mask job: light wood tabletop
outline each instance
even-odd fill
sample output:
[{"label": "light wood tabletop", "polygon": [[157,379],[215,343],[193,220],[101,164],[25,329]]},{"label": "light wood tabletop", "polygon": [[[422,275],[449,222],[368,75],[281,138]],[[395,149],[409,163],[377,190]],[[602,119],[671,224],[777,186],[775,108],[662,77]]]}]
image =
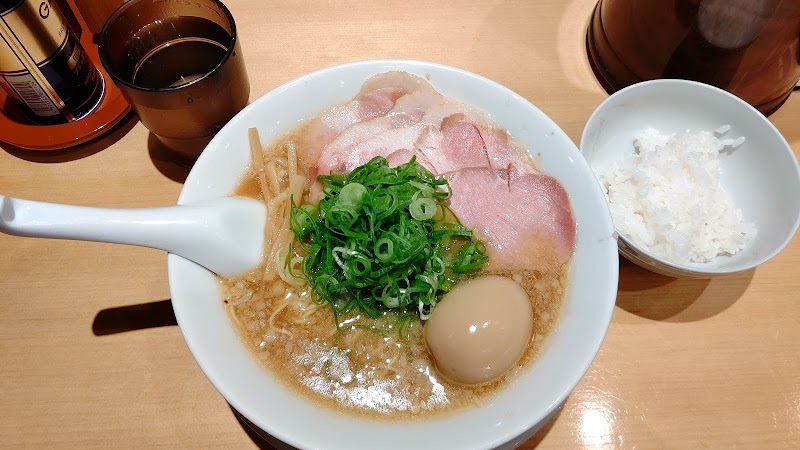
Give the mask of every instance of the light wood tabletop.
[{"label": "light wood tabletop", "polygon": [[[271,448],[243,423],[201,372],[185,344],[170,307],[165,253],[156,250],[107,244],[0,236],[0,447],[66,447]],[[755,270],[712,280],[673,279],[650,273],[622,259],[617,302],[609,332],[592,367],[555,416],[523,448],[800,448],[800,239],[795,238],[780,254]],[[227,0],[227,4],[236,19],[251,85],[251,100],[302,74],[339,63],[376,58],[418,59],[447,64],[478,73],[512,89],[546,112],[577,144],[588,116],[607,96],[589,69],[584,34],[595,0],[489,1],[449,2],[418,0],[366,2]],[[141,207],[175,204],[187,172],[156,149],[147,130],[131,114],[117,127],[94,142],[61,152],[23,151],[3,144],[0,153],[0,193],[20,198],[94,206]],[[800,155],[800,99],[795,93],[770,119]]]}]

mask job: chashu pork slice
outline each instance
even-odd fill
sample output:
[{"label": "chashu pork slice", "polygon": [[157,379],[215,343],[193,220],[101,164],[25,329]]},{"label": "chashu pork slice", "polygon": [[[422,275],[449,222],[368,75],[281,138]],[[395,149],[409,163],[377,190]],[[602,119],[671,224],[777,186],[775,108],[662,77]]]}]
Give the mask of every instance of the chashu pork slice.
[{"label": "chashu pork slice", "polygon": [[574,251],[576,227],[567,193],[555,178],[536,172],[518,173],[510,176],[505,172],[484,168],[471,168],[445,174],[453,192],[448,205],[464,225],[474,229],[477,236],[486,244],[490,270],[522,270],[526,269],[547,270],[556,268],[570,259]]},{"label": "chashu pork slice", "polygon": [[308,125],[304,144],[309,162],[316,161],[326,146],[343,131],[354,124],[385,116],[393,109],[398,99],[410,93],[419,92],[436,93],[432,86],[423,78],[404,72],[394,71],[377,75],[367,80],[357,95],[350,101],[334,108],[311,121]]},{"label": "chashu pork slice", "polygon": [[[335,153],[324,151],[318,162],[318,174],[341,173],[349,173],[357,167],[366,163],[376,156],[387,158],[394,153],[400,150],[408,151],[410,161],[411,155],[415,154],[414,145],[423,127],[420,123],[405,127],[388,129],[365,139],[347,150]],[[400,164],[408,161],[400,161]]]},{"label": "chashu pork slice", "polygon": [[320,174],[335,172],[347,172],[377,156],[386,157],[397,150],[407,150],[413,156],[416,142],[421,132],[429,125],[439,125],[439,123],[431,123],[427,120],[423,120],[425,113],[431,106],[448,100],[436,92],[419,91],[405,95],[396,101],[394,108],[384,116],[353,124],[345,129],[326,145],[318,159],[317,167]]},{"label": "chashu pork slice", "polygon": [[[405,112],[399,113],[391,112],[386,116],[353,125],[345,130],[324,149],[317,163],[319,174],[349,172],[376,156],[387,157],[395,153],[395,158],[390,162],[393,166],[407,162],[412,156],[416,156],[418,161],[435,174],[439,175],[466,168],[477,168],[484,167],[516,173],[533,172],[534,170],[524,158],[524,150],[516,148],[505,132],[463,113],[456,113],[442,118],[439,114],[442,104],[437,104],[430,113],[420,115]],[[434,104],[437,95],[414,93],[399,99],[396,106]],[[413,102],[403,102],[407,98],[414,98]],[[399,158],[400,154],[408,156],[406,160]]]},{"label": "chashu pork slice", "polygon": [[536,172],[527,159],[527,152],[514,144],[505,131],[494,127],[474,118],[461,113],[456,113],[443,119],[439,128],[432,128],[425,131],[418,142],[417,147],[430,163],[432,172],[440,175],[468,168],[489,168],[515,174]]}]

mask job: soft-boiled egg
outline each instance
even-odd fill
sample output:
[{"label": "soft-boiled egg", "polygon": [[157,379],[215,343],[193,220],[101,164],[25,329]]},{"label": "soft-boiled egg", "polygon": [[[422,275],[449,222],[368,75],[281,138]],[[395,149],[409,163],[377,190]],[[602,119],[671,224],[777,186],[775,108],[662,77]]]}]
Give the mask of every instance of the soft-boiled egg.
[{"label": "soft-boiled egg", "polygon": [[481,384],[498,378],[515,365],[524,353],[531,336],[533,323],[531,303],[526,293],[519,284],[510,278],[499,276],[484,276],[460,283],[444,296],[434,309],[424,328],[425,339],[437,368],[443,376],[455,382],[466,384]]}]

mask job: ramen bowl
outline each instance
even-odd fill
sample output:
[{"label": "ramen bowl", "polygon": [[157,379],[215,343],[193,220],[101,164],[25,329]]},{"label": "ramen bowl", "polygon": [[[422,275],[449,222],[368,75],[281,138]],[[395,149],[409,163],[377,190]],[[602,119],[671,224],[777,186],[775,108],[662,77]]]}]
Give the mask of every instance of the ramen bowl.
[{"label": "ramen bowl", "polygon": [[370,76],[397,69],[425,77],[442,94],[469,103],[489,113],[497,124],[510,132],[519,143],[536,155],[535,160],[542,170],[557,178],[568,193],[577,224],[576,246],[569,275],[570,279],[559,322],[539,355],[529,368],[479,407],[448,413],[416,422],[370,421],[308,401],[277,381],[261,366],[239,338],[224,307],[217,278],[207,270],[175,255],[168,255],[169,281],[176,318],[186,341],[201,369],[229,404],[257,428],[280,441],[297,448],[360,449],[454,448],[513,448],[528,439],[554,410],[563,402],[588,369],[601,344],[610,321],[617,291],[618,255],[611,218],[601,190],[591,170],[567,135],[549,118],[525,99],[496,83],[466,71],[435,64],[410,61],[366,61],[329,68],[300,77],[268,93],[240,112],[219,132],[199,158],[188,177],[178,202],[184,204],[232,194],[250,162],[247,128],[256,127],[265,144],[304,120],[351,99]]},{"label": "ramen bowl", "polygon": [[730,195],[735,207],[741,210],[743,221],[754,223],[757,233],[742,250],[732,255],[720,255],[708,262],[681,263],[664,259],[619,232],[619,250],[622,255],[643,268],[672,277],[709,278],[749,270],[763,264],[780,252],[794,236],[800,223],[800,169],[791,148],[781,134],[764,115],[739,98],[721,89],[695,81],[664,79],[634,84],[611,95],[590,116],[581,139],[581,152],[593,168],[607,167],[618,162],[633,151],[634,136],[648,128],[653,128],[665,135],[681,131],[722,131],[720,139],[746,138],[741,145],[721,151],[719,157],[721,185]]}]

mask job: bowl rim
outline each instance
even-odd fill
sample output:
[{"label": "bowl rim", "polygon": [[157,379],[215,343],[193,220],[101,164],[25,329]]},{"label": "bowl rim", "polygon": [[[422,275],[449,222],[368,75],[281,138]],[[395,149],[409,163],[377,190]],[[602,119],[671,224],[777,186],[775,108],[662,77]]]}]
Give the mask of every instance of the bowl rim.
[{"label": "bowl rim", "polygon": [[[627,96],[640,89],[647,89],[653,86],[673,86],[683,89],[705,90],[729,99],[751,113],[754,119],[766,127],[777,137],[780,149],[794,161],[794,177],[800,181],[800,168],[795,154],[783,135],[771,121],[754,107],[737,96],[713,85],[691,80],[666,78],[662,79],[647,80],[635,83],[613,93],[599,104],[589,117],[583,130],[580,142],[579,149],[582,155],[588,140],[589,125],[601,117],[608,104],[617,98]],[[658,256],[628,238],[614,226],[618,238],[634,250],[641,253],[667,268],[657,271],[650,267],[641,266],[648,270],[664,274],[668,271],[688,277],[708,276],[712,277],[745,272],[769,261],[783,250],[792,241],[800,226],[800,209],[791,227],[791,231],[773,251],[762,255],[754,260],[733,269],[711,268],[706,269],[701,267],[673,262]],[[640,265],[637,261],[638,258],[630,259]]]},{"label": "bowl rim", "polygon": [[[598,307],[598,313],[591,318],[599,325],[585,340],[590,343],[581,354],[580,363],[575,364],[579,369],[564,375],[564,389],[549,405],[542,407],[541,415],[531,414],[516,428],[494,434],[479,444],[493,447],[507,445],[513,440],[523,436],[527,439],[566,399],[587,372],[596,357],[609,329],[618,289],[618,254],[610,212],[604,202],[600,209],[605,221],[597,226],[606,227],[609,236],[608,251],[603,253],[610,277],[607,292],[598,292],[596,298],[602,300],[602,307]],[[244,116],[287,89],[294,89],[309,81],[328,73],[368,66],[375,74],[393,70],[413,70],[417,68],[428,68],[444,72],[452,72],[461,77],[466,77],[501,90],[518,99],[524,107],[539,118],[543,119],[567,140],[575,150],[575,155],[579,156],[580,152],[573,142],[556,123],[529,101],[504,86],[487,78],[465,70],[441,64],[415,60],[391,59],[377,59],[351,62],[323,68],[297,77],[265,93],[235,116],[229,123],[234,125]],[[226,387],[223,378],[204,356],[204,350],[198,347],[187,334],[185,318],[182,312],[183,302],[179,305],[172,301],[176,318],[185,340],[195,360],[211,383],[230,405],[256,426],[281,441],[305,449],[306,441],[300,437],[287,435],[258,416],[254,417]],[[175,294],[177,265],[193,263],[172,254],[168,254],[168,277],[173,298]],[[179,197],[178,204],[186,203],[189,182],[192,178],[191,172]],[[223,146],[221,140],[224,133],[220,132],[208,145],[206,149]],[[592,171],[584,158],[570,158],[577,160],[577,164],[585,165],[585,170]],[[200,154],[197,165],[202,165],[207,153]],[[599,187],[591,193],[603,197]],[[431,417],[434,421],[449,415]],[[371,421],[355,418],[366,423]]]}]

